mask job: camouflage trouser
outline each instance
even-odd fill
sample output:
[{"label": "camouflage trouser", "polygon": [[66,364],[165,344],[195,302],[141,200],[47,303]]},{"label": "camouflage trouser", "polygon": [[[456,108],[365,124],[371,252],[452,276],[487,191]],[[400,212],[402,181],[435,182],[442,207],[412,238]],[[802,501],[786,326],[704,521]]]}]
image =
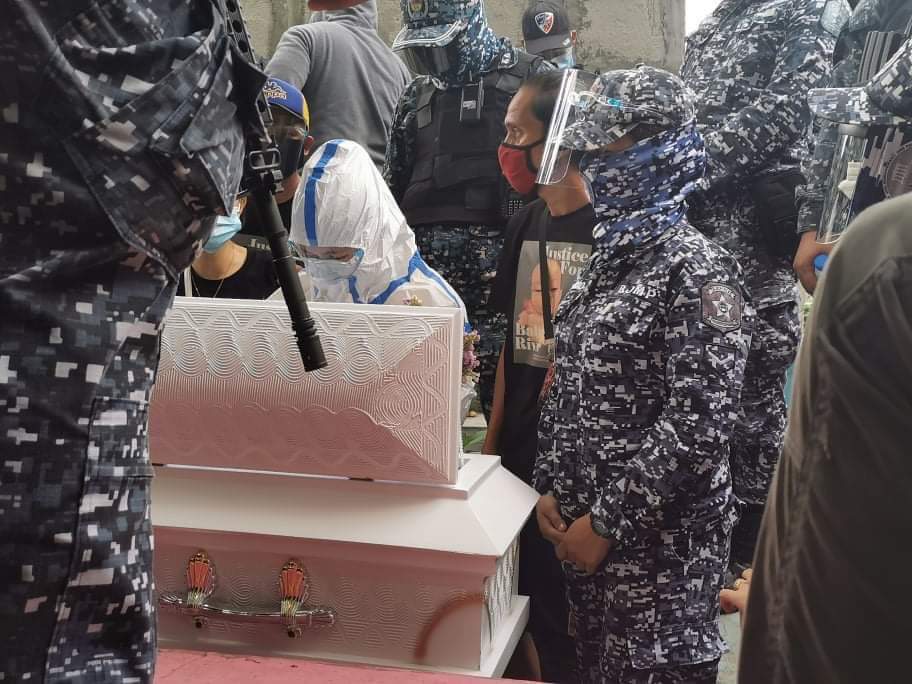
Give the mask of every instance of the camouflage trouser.
[{"label": "camouflage trouser", "polygon": [[[84,230],[84,248],[51,251],[61,241],[54,228],[37,225],[17,230],[33,235],[19,243],[31,249],[25,255],[8,246],[0,257],[0,462],[0,681],[151,682],[156,644],[152,568],[152,532],[149,514],[151,471],[146,444],[147,408],[159,352],[159,333],[175,289],[160,266],[128,251],[112,231],[104,242],[95,228]],[[13,246],[13,227],[0,225],[0,242]],[[50,243],[44,255],[36,235]],[[96,216],[95,227],[105,223]]]},{"label": "camouflage trouser", "polygon": [[577,681],[583,684],[623,683],[659,684],[685,682],[696,684],[714,684],[724,645],[718,632],[718,598],[728,554],[728,529],[721,526],[697,535],[680,532],[664,532],[655,544],[611,552],[600,570],[592,576],[586,576],[564,562],[570,613],[570,630],[576,641],[577,655]]},{"label": "camouflage trouser", "polygon": [[743,505],[742,520],[735,529],[732,544],[732,562],[750,563],[759,530],[760,519],[778,461],[786,425],[787,409],[784,392],[787,372],[795,357],[800,336],[799,308],[795,301],[759,310],[750,354],[745,373],[738,421],[732,437],[730,453],[734,492]]},{"label": "camouflage trouser", "polygon": [[480,363],[479,396],[486,417],[489,417],[493,401],[496,370],[506,331],[506,318],[491,308],[489,301],[503,242],[502,231],[490,227],[476,226],[428,225],[414,228],[419,251],[424,260],[441,274],[463,299],[471,326],[479,332],[480,340],[475,351]]}]

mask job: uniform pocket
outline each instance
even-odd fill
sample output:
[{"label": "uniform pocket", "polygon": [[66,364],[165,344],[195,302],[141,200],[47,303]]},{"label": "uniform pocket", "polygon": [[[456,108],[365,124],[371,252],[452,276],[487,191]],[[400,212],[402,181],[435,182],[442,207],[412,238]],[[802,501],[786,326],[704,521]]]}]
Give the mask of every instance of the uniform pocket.
[{"label": "uniform pocket", "polygon": [[151,477],[153,472],[148,453],[147,443],[148,403],[98,396],[94,401],[89,428],[89,443],[87,452],[86,481],[110,479],[114,480]]},{"label": "uniform pocket", "polygon": [[647,670],[658,670],[666,667],[698,664],[711,662],[720,658],[727,649],[719,632],[718,623],[714,621],[684,625],[669,626],[651,630],[628,629],[626,633],[628,656],[634,669]]},{"label": "uniform pocket", "polygon": [[[119,75],[138,95],[117,108],[95,107],[94,112],[107,115],[100,119],[85,118],[81,129],[64,139],[64,146],[92,192],[125,241],[165,265],[173,276],[192,261],[197,243],[209,230],[209,216],[230,213],[241,177],[244,146],[243,134],[231,96],[235,72],[229,41],[213,7],[210,28],[190,36],[110,49],[145,52],[150,64],[158,58],[174,60],[172,68],[156,82],[146,82],[127,74]],[[89,84],[105,80],[104,74],[86,75]],[[100,97],[88,87],[88,98]]]}]

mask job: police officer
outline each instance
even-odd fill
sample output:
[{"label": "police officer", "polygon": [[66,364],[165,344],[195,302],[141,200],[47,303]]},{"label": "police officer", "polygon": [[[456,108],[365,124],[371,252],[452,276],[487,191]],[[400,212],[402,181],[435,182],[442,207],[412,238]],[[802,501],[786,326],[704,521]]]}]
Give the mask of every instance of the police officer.
[{"label": "police officer", "polygon": [[676,76],[649,66],[601,75],[562,137],[566,147],[587,151],[580,168],[591,183],[597,220],[594,251],[588,266],[562,301],[555,317],[556,345],[553,384],[542,413],[535,485],[541,496],[537,509],[538,524],[564,562],[580,682],[714,682],[724,645],[718,631],[719,594],[726,565],[734,509],[728,453],[749,346],[753,314],[744,298],[737,261],[687,223],[686,200],[704,174],[704,144],[695,126],[693,95]]},{"label": "police officer", "polygon": [[416,235],[419,250],[430,266],[440,272],[464,299],[470,322],[481,335],[476,352],[480,362],[480,398],[486,414],[490,413],[497,360],[504,338],[505,323],[488,302],[503,239],[503,228],[519,196],[511,195],[499,169],[497,150],[506,133],[503,123],[509,101],[528,74],[554,68],[549,62],[514,48],[507,39],[497,37],[487,23],[483,0],[400,0],[404,26],[393,45],[413,71],[421,75],[407,87],[398,106],[387,151],[384,176]]},{"label": "police officer", "polygon": [[0,28],[0,429],[0,680],[20,682],[151,682],[156,642],[149,509],[150,466],[146,444],[148,402],[158,360],[158,335],[175,291],[178,272],[189,264],[217,215],[231,212],[242,171],[243,137],[236,110],[254,106],[240,93],[256,93],[265,79],[238,68],[216,6],[207,0],[109,2],[12,0],[5,3]]},{"label": "police officer", "polygon": [[561,2],[554,0],[537,0],[526,9],[522,17],[523,46],[529,53],[538,55],[550,61],[560,69],[580,68],[576,59],[577,31],[572,29],[568,12]]},{"label": "police officer", "polygon": [[[839,133],[839,123],[818,117],[820,127],[814,141],[813,153],[807,157],[802,165],[802,171],[807,181],[805,185],[799,188],[796,195],[799,208],[798,230],[801,236],[801,241],[794,260],[794,269],[805,289],[812,294],[817,286],[817,275],[814,263],[816,255],[830,253],[834,244],[819,244],[816,238],[825,209],[824,200]],[[838,41],[834,58],[836,62],[831,81],[832,88],[845,88],[855,85],[868,35],[873,31],[903,32],[912,18],[912,4],[906,0],[862,0],[855,8]]]},{"label": "police officer", "polygon": [[[865,210],[841,239],[818,289],[798,367],[794,412],[759,539],[741,650],[739,681],[745,684],[789,684],[801,682],[892,682],[908,680],[908,622],[912,601],[906,590],[909,550],[907,541],[912,522],[908,505],[910,386],[909,350],[912,346],[912,195],[906,194]],[[908,41],[867,87],[843,94],[839,108],[852,120],[870,121],[895,116],[912,123],[912,41]]]},{"label": "police officer", "polygon": [[794,359],[800,333],[795,279],[790,267],[796,244],[794,190],[803,180],[797,168],[800,147],[811,116],[807,103],[807,91],[827,81],[836,39],[849,16],[847,0],[723,0],[715,11],[688,40],[682,76],[697,95],[697,122],[706,140],[708,159],[708,188],[692,216],[696,227],[732,252],[742,264],[749,293],[758,311],[758,323],[741,401],[739,424],[732,441],[731,455],[735,492],[741,503],[742,518],[733,537],[732,561],[749,565],[763,508],[780,449],[786,418],[784,387],[786,371]]}]

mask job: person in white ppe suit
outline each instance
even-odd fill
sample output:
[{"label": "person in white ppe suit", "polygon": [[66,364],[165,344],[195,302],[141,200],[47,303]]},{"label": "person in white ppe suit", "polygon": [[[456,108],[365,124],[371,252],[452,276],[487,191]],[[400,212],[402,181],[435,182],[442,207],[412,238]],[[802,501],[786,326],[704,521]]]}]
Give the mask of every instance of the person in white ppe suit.
[{"label": "person in white ppe suit", "polygon": [[320,147],[311,157],[303,172],[303,181],[295,196],[292,214],[291,239],[303,255],[307,277],[301,279],[310,286],[310,300],[325,302],[402,305],[408,303],[442,307],[457,306],[462,310],[465,324],[465,307],[460,297],[440,275],[425,263],[418,252],[413,232],[367,152],[357,143],[345,140],[332,140]]}]

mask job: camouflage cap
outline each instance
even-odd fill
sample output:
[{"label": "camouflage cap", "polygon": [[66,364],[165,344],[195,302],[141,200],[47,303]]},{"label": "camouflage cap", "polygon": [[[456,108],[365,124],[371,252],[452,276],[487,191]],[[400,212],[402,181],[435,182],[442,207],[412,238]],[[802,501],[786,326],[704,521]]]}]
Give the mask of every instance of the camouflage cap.
[{"label": "camouflage cap", "polygon": [[912,39],[907,41],[881,71],[865,87],[817,89],[812,90],[809,96],[810,109],[818,116],[839,123],[862,125],[886,125],[891,126],[907,124],[912,117]]},{"label": "camouflage cap", "polygon": [[641,125],[657,126],[665,129],[681,127],[693,120],[696,114],[694,93],[676,76],[662,69],[641,65],[634,69],[610,71],[602,74],[597,78],[590,92],[581,94],[576,109],[575,121],[566,128],[563,137],[563,146],[573,149],[594,151],[614,142]]},{"label": "camouflage cap", "polygon": [[480,15],[484,16],[484,0],[400,0],[403,24],[404,26],[393,42],[392,49],[396,51],[415,46],[446,46],[468,26],[471,21]]}]

